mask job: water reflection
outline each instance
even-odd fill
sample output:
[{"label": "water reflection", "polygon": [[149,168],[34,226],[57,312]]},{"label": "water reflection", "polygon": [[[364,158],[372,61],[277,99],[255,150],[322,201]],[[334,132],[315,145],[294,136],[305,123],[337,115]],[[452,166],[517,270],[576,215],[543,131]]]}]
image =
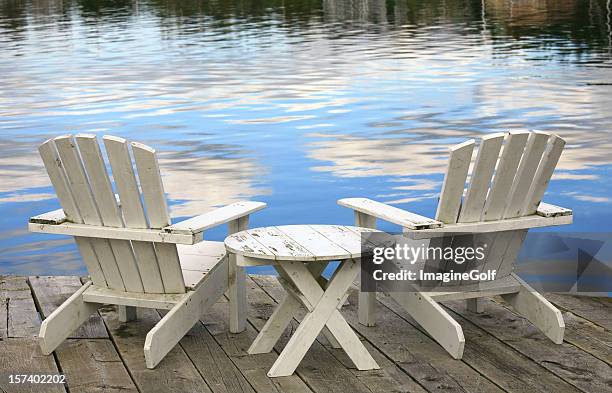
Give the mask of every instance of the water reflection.
[{"label": "water reflection", "polygon": [[[173,216],[189,216],[239,199],[254,198],[267,201],[271,208],[253,217],[254,225],[294,223],[350,223],[351,213],[334,205],[337,197],[368,196],[432,215],[445,167],[447,147],[469,138],[516,127],[556,131],[569,141],[546,199],[573,208],[577,214],[573,232],[589,228],[611,229],[609,170],[612,165],[611,150],[612,106],[610,0],[433,0],[429,1],[387,0],[262,1],[144,0],[10,0],[0,2],[0,214],[6,221],[0,237],[0,272],[44,273],[83,272],[73,246],[68,240],[28,234],[25,230],[26,217],[58,206],[35,149],[46,138],[69,132],[113,134],[144,142],[158,149]],[[212,232],[213,238],[222,239],[222,232]]]},{"label": "water reflection", "polygon": [[270,194],[269,190],[255,182],[259,176],[266,176],[265,169],[245,157],[231,157],[232,147],[216,147],[197,142],[186,143],[186,150],[162,152],[159,157],[160,165],[163,171],[162,177],[168,197],[176,203],[171,205],[171,215],[175,217],[183,217],[197,215],[223,205],[263,195]]}]

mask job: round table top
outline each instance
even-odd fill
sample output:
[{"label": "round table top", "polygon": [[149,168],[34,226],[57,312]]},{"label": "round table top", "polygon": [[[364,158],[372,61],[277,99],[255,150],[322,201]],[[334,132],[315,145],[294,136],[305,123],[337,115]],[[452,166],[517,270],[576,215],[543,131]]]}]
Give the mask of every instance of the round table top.
[{"label": "round table top", "polygon": [[256,228],[238,232],[225,238],[225,244],[228,251],[242,256],[273,261],[327,261],[360,258],[362,250],[361,243],[361,232],[373,232],[377,230],[352,226],[330,225],[287,225]]}]

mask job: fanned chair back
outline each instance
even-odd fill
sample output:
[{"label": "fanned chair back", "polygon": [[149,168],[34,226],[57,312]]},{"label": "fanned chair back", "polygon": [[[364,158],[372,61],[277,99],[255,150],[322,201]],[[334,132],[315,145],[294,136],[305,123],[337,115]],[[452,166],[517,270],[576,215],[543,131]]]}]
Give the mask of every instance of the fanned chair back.
[{"label": "fanned chair back", "polygon": [[[541,132],[514,132],[493,134],[483,137],[473,163],[472,159],[475,143],[473,139],[451,148],[449,161],[435,218],[447,224],[502,220],[531,215],[535,213],[542,199],[565,144],[564,140],[557,135]],[[504,277],[512,272],[514,264],[527,230],[522,229],[488,234],[477,235],[467,241],[477,243],[487,243],[487,254],[480,268],[497,270],[496,279]],[[466,242],[466,236],[456,236],[452,239],[445,239],[455,246],[461,242]],[[466,182],[471,165],[471,170],[467,187]]]},{"label": "fanned chair back", "polygon": [[[134,142],[130,143],[120,137],[108,136],[103,138],[117,194],[116,196],[96,136],[80,134],[75,136],[67,135],[48,140],[39,147],[39,152],[68,221],[80,224],[121,228],[147,228],[158,229],[171,224],[167,204],[155,150],[142,144]],[[94,285],[128,292],[151,293],[185,293],[185,286],[176,245],[172,244],[140,241],[120,240],[76,236],[75,240]]]}]

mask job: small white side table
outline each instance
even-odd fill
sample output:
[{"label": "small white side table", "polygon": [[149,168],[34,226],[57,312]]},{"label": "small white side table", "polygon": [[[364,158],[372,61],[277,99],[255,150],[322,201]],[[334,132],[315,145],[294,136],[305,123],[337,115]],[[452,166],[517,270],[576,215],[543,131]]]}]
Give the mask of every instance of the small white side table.
[{"label": "small white side table", "polygon": [[[338,310],[347,298],[347,292],[360,271],[361,245],[361,233],[372,229],[347,226],[325,225],[289,225],[285,226],[258,228],[238,232],[226,238],[225,243],[228,252],[235,254],[238,266],[273,265],[279,275],[279,281],[288,294],[285,299],[274,312],[250,347],[249,354],[265,353],[270,352],[301,305],[307,309],[306,315],[270,370],[268,377],[291,376],[320,332],[324,333],[332,345],[344,350],[359,370],[379,369],[378,365]],[[329,262],[335,260],[341,262],[329,281],[320,276]]]}]

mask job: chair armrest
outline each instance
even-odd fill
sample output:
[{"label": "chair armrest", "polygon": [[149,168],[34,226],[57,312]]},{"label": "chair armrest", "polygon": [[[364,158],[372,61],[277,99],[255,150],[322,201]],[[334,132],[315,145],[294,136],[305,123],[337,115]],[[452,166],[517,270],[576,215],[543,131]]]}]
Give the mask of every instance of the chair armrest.
[{"label": "chair armrest", "polygon": [[546,203],[541,202],[537,209],[536,214],[543,217],[553,217],[562,216],[573,215],[573,210]]},{"label": "chair armrest", "polygon": [[167,233],[160,229],[138,228],[110,227],[75,223],[68,221],[62,209],[60,209],[29,218],[28,227],[30,232],[95,238],[138,241],[146,241],[162,243],[184,244],[189,245],[194,244],[202,240],[201,236],[190,234],[181,234]]},{"label": "chair armrest", "polygon": [[573,223],[573,214],[571,209],[561,207],[541,202],[535,214],[519,217],[490,221],[483,221],[468,223],[464,223],[446,224],[443,228],[425,229],[418,231],[405,230],[404,232],[410,232],[410,237],[416,239],[424,239],[434,237],[445,236],[450,234],[471,233],[486,233],[554,226],[567,225]]},{"label": "chair armrest", "polygon": [[58,210],[51,211],[40,215],[34,216],[29,219],[29,223],[47,224],[52,225],[56,225],[61,224],[67,221],[67,219],[63,210],[64,209],[56,209]]},{"label": "chair armrest", "polygon": [[409,212],[392,206],[365,198],[347,198],[338,200],[339,205],[350,208],[358,212],[370,215],[401,226],[408,229],[415,230],[430,229],[443,227],[443,223],[432,219]]},{"label": "chair armrest", "polygon": [[167,233],[185,235],[196,235],[201,233],[206,229],[232,221],[263,209],[267,206],[266,203],[250,201],[239,202],[228,205],[180,222],[163,228],[163,231]]},{"label": "chair armrest", "polygon": [[30,218],[28,225],[29,231],[34,232],[109,239],[156,242],[192,245],[203,240],[203,231],[208,228],[228,222],[243,217],[266,207],[266,203],[256,202],[238,202],[195,217],[160,229],[138,228],[131,228],[100,226],[74,223],[67,220],[62,209],[52,211]]}]

